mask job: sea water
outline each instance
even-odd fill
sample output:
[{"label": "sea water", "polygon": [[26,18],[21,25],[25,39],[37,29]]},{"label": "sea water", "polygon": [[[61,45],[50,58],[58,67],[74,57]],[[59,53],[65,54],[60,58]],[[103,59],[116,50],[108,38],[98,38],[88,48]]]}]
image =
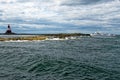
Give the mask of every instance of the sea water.
[{"label": "sea water", "polygon": [[25,42],[20,41],[12,42],[0,42],[0,80],[120,80],[120,37],[118,36],[119,37],[109,38],[94,38],[90,37],[71,40],[55,40],[35,41],[29,41]]}]

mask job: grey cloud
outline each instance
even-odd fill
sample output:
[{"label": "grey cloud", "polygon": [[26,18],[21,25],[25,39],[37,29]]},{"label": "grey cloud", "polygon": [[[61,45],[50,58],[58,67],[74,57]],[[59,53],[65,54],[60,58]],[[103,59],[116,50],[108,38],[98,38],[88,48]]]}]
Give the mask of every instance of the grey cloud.
[{"label": "grey cloud", "polygon": [[3,15],[3,11],[1,9],[0,11],[0,16],[2,16]]},{"label": "grey cloud", "polygon": [[4,11],[0,10],[0,14],[1,13]]},{"label": "grey cloud", "polygon": [[17,0],[17,2],[22,2],[20,3],[29,2],[48,2],[53,0]]},{"label": "grey cloud", "polygon": [[19,0],[16,2],[23,2],[21,3],[28,2],[27,0],[26,0]]},{"label": "grey cloud", "polygon": [[70,6],[81,5],[87,5],[96,4],[103,3],[113,1],[115,0],[108,0],[110,1],[106,0],[78,0],[74,1],[72,0],[68,0],[61,4],[62,5],[66,5]]},{"label": "grey cloud", "polygon": [[1,4],[6,4],[6,2],[1,2]]},{"label": "grey cloud", "polygon": [[114,18],[107,21],[109,21],[109,24],[114,25],[120,25],[120,19],[118,18]]},{"label": "grey cloud", "polygon": [[90,4],[101,3],[113,1],[115,0],[108,0],[110,1],[106,0],[81,0],[82,4]]},{"label": "grey cloud", "polygon": [[35,1],[37,0],[16,0],[16,2],[23,3]]},{"label": "grey cloud", "polygon": [[9,4],[7,3],[12,4],[14,3],[14,1],[10,1],[8,2],[4,1],[0,1],[0,4]]}]

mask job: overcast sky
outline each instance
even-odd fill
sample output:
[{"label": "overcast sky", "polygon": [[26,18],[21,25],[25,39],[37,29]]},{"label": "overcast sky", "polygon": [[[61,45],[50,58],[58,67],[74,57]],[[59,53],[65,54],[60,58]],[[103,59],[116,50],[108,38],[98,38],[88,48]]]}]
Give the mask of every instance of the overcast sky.
[{"label": "overcast sky", "polygon": [[72,33],[76,32],[85,33],[92,33],[98,31],[98,32],[113,33],[120,34],[120,0],[0,0],[0,33],[6,32],[5,31],[8,23],[9,24],[10,24],[12,28],[12,30],[16,33]]}]

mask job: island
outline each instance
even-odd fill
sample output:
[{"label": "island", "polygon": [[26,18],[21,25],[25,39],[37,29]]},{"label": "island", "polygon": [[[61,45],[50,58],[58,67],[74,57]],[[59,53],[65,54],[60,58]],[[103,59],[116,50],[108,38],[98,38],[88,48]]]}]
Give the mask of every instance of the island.
[{"label": "island", "polygon": [[0,36],[0,41],[8,41],[15,40],[13,41],[20,40],[25,40],[29,41],[38,40],[43,40],[56,39],[74,39],[78,37],[90,37],[90,34],[74,33],[61,33],[57,34],[17,34],[11,35],[1,34],[4,36],[4,35],[8,37],[1,37]]}]

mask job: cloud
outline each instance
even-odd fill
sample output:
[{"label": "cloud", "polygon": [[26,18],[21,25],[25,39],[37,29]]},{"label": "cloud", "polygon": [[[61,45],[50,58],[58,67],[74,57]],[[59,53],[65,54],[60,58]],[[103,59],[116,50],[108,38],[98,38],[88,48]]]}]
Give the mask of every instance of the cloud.
[{"label": "cloud", "polygon": [[0,10],[0,16],[2,16],[2,10]]},{"label": "cloud", "polygon": [[101,3],[110,2],[115,0],[108,0],[110,1],[106,0],[75,0],[77,1],[69,0],[55,0],[57,1],[54,1],[60,5],[74,6],[84,5],[88,5],[93,4],[93,5]]},{"label": "cloud", "polygon": [[[78,32],[78,31],[91,32],[97,30],[101,30],[99,31],[105,30],[109,30],[109,32],[116,32],[114,31],[119,30],[120,10],[120,1],[118,0],[74,0],[76,1],[70,0],[28,0],[0,0],[0,21],[1,26],[8,24],[10,24],[14,27],[15,31],[20,31],[21,33],[23,29],[24,31],[28,32],[32,32],[32,31],[37,33],[44,32],[42,33],[50,32],[54,33],[55,32]],[[20,30],[17,30],[21,28],[21,32]],[[0,29],[4,29],[2,28],[0,28]]]}]

